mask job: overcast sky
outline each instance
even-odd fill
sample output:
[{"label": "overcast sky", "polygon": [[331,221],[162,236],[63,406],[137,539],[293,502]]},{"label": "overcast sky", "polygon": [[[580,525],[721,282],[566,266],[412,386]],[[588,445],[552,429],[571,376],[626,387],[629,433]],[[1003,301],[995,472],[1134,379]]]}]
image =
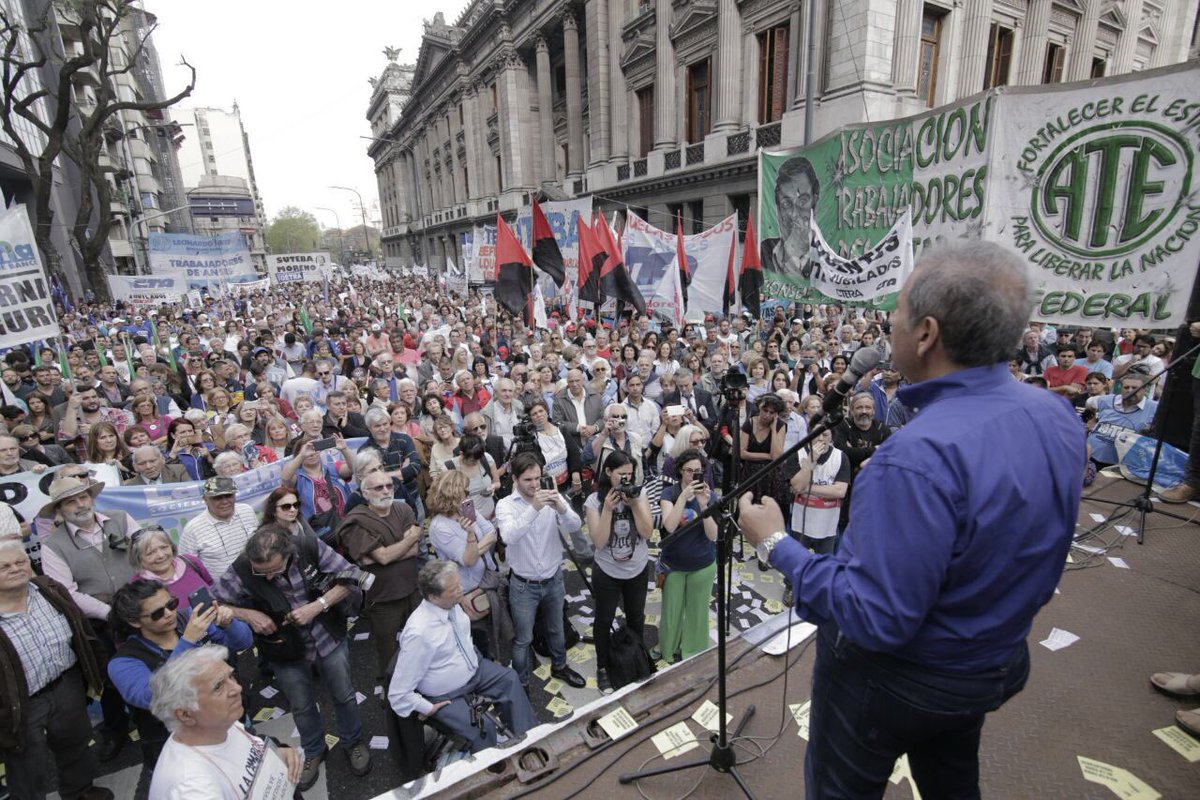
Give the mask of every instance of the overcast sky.
[{"label": "overcast sky", "polygon": [[236,99],[250,142],[259,189],[269,217],[291,204],[312,212],[323,226],[334,227],[333,215],[315,208],[322,205],[336,210],[344,227],[361,224],[354,193],[325,188],[333,183],[358,189],[364,198],[370,221],[378,194],[372,162],[366,153],[370,131],[365,115],[371,91],[367,78],[378,77],[386,63],[383,46],[402,47],[400,62],[416,62],[423,20],[442,10],[449,24],[466,8],[468,0],[396,0],[341,0],[332,3],[309,0],[144,0],[145,8],[159,18],[153,37],[168,94],[175,94],[186,84],[187,70],[177,66],[182,53],[197,70],[197,86],[182,106],[231,108]]}]

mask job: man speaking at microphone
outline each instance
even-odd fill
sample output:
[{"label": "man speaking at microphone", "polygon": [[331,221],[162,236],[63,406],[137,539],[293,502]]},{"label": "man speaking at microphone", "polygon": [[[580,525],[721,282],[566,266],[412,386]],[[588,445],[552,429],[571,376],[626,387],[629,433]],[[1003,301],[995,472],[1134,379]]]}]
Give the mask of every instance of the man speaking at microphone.
[{"label": "man speaking at microphone", "polygon": [[1031,314],[1033,299],[1024,264],[1010,251],[987,242],[960,242],[928,251],[903,287],[892,320],[894,364],[912,384],[899,390],[904,405],[919,409],[917,417],[882,444],[856,480],[849,525],[837,553],[817,556],[783,533],[783,515],[771,499],[741,505],[740,526],[764,559],[791,578],[798,615],[819,625],[805,778],[808,798],[881,798],[897,757],[906,753],[918,788],[926,798],[979,798],[978,750],[984,717],[1022,689],[1030,672],[1026,638],[1035,614],[1052,596],[1069,549],[1077,517],[1085,460],[1084,429],[1060,398],[1011,380],[1006,364]]}]

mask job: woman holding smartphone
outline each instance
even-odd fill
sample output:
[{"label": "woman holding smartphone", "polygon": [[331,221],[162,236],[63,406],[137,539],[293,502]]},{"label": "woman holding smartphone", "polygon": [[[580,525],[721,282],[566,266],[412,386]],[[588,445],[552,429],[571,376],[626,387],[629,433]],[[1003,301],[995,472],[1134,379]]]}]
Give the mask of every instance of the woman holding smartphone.
[{"label": "woman holding smartphone", "polygon": [[149,712],[152,696],[149,683],[154,672],[174,657],[209,642],[223,645],[236,652],[250,648],[253,639],[249,625],[234,618],[231,610],[211,600],[199,609],[179,610],[180,602],[158,581],[136,578],[114,592],[108,621],[121,644],[107,666],[108,675],[133,714],[142,748],[143,762],[134,798],[148,797],[150,781],[157,760],[169,734],[162,722]]},{"label": "woman holding smartphone", "polygon": [[701,451],[693,449],[683,452],[676,460],[676,483],[664,487],[661,499],[662,527],[665,534],[680,534],[663,545],[659,559],[659,571],[666,573],[662,591],[662,611],[659,630],[659,653],[652,652],[652,658],[662,657],[669,663],[698,654],[709,646],[708,625],[709,607],[716,570],[714,543],[718,534],[716,521],[710,517],[698,523],[698,517],[714,500],[713,492],[703,480],[708,461]]},{"label": "woman holding smartphone", "polygon": [[635,486],[635,461],[621,449],[608,452],[599,472],[596,489],[584,503],[589,534],[594,548],[594,567],[592,573],[592,586],[596,604],[593,632],[597,658],[597,680],[600,691],[606,694],[612,691],[608,671],[611,628],[618,605],[623,608],[627,625],[640,639],[644,639],[645,606],[647,591],[646,569],[648,562],[647,542],[653,530],[649,504],[641,486]]},{"label": "woman holding smartphone", "polygon": [[192,480],[202,480],[215,475],[212,466],[212,447],[203,442],[192,421],[184,418],[180,418],[172,421],[168,428],[168,458],[175,460],[185,468]]}]

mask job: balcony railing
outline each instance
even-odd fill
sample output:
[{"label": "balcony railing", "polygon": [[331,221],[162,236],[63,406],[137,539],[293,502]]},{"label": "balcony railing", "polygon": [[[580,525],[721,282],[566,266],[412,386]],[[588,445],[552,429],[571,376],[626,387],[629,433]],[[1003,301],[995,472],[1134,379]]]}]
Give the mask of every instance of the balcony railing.
[{"label": "balcony railing", "polygon": [[634,177],[645,177],[648,171],[646,158],[642,158],[633,162],[633,169]]},{"label": "balcony railing", "polygon": [[749,132],[742,132],[731,135],[726,139],[727,155],[731,156],[748,153],[750,146],[750,136]]},{"label": "balcony railing", "polygon": [[704,160],[704,143],[698,143],[686,147],[686,166],[692,166],[698,164],[702,164]]},{"label": "balcony railing", "polygon": [[681,164],[681,151],[677,150],[671,150],[666,153],[664,159],[664,170],[670,170],[679,168]]},{"label": "balcony railing", "polygon": [[629,164],[622,164],[617,166],[617,177],[618,181],[625,181],[629,179],[631,172],[631,168]]},{"label": "balcony railing", "polygon": [[781,122],[777,122],[758,127],[756,131],[756,146],[762,148],[778,146],[781,140]]}]

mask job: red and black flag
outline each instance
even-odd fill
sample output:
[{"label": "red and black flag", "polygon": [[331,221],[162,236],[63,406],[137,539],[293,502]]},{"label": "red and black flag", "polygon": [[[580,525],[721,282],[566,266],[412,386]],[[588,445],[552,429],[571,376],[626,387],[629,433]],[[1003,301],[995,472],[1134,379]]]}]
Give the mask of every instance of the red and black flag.
[{"label": "red and black flag", "polygon": [[[734,266],[736,251],[736,237],[732,237],[727,266],[727,273],[724,287],[722,309],[723,316],[728,317],[732,308],[736,306],[737,282]],[[752,229],[752,223],[748,221],[748,234]]]},{"label": "red and black flag", "polygon": [[539,203],[533,197],[532,204],[532,262],[540,269],[551,277],[560,289],[565,283],[565,271],[563,257],[550,225]]},{"label": "red and black flag", "polygon": [[676,216],[677,254],[680,286],[685,310],[687,306],[687,296],[692,277],[685,251],[683,228],[680,213],[678,210]]},{"label": "red and black flag", "polygon": [[595,233],[580,215],[577,220],[579,242],[578,271],[578,300],[595,303],[597,312],[601,302],[599,278],[602,265],[608,259],[608,254],[598,241]]},{"label": "red and black flag", "polygon": [[522,315],[528,324],[532,325],[532,301],[533,281],[532,262],[515,235],[501,215],[497,213],[496,262],[499,266],[495,296],[499,303],[513,316]]},{"label": "red and black flag", "polygon": [[752,313],[756,320],[761,316],[761,290],[763,283],[763,275],[752,213],[747,222],[746,236],[744,242],[740,286],[743,307]]},{"label": "red and black flag", "polygon": [[646,303],[640,291],[632,279],[625,265],[621,248],[612,229],[601,215],[595,225],[596,238],[601,241],[608,255],[608,259],[603,264],[600,271],[600,291],[607,296],[614,297],[632,307],[640,314],[646,314]]}]

